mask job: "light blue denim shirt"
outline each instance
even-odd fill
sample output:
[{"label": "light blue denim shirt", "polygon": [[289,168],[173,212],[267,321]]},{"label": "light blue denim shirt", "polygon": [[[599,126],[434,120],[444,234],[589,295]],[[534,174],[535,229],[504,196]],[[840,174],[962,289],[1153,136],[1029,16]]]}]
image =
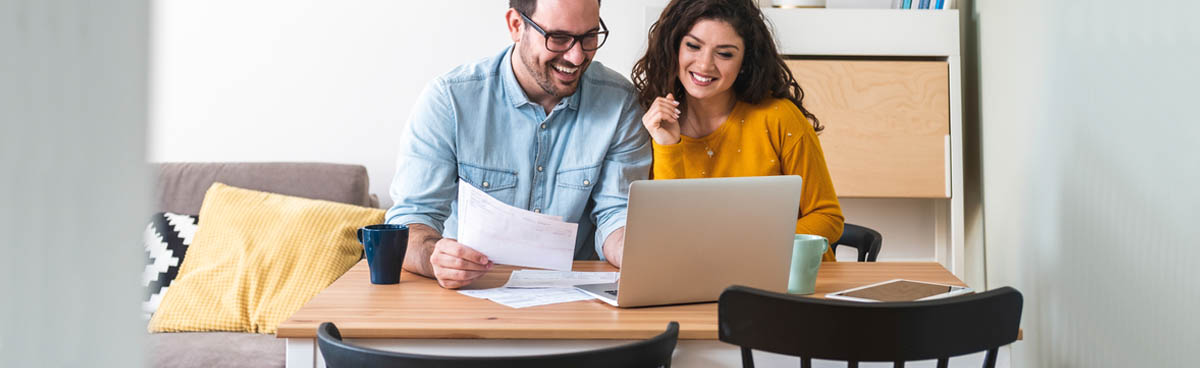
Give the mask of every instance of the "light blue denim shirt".
[{"label": "light blue denim shirt", "polygon": [[[561,100],[547,116],[542,106],[530,100],[517,81],[511,65],[512,45],[498,55],[458,67],[432,81],[420,95],[401,138],[396,172],[389,192],[395,203],[386,213],[387,223],[399,224],[421,223],[441,232],[446,237],[457,237],[456,206],[458,180],[463,180],[512,206],[563,217],[567,222],[581,223],[576,249],[576,258],[592,243],[597,255],[603,260],[602,244],[609,234],[625,225],[628,191],[631,182],[648,178],[652,156],[648,133],[640,125],[641,112],[632,85],[624,77],[595,61],[585,70],[576,93]],[[590,214],[585,212],[590,200],[594,202]],[[594,238],[588,237],[595,223]]]}]

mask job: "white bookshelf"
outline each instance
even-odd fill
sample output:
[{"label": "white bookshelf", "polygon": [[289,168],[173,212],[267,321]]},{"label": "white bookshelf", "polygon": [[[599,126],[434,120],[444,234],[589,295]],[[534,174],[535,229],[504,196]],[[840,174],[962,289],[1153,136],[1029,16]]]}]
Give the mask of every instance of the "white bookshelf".
[{"label": "white bookshelf", "polygon": [[888,205],[887,212],[895,214],[907,212],[919,216],[932,208],[932,219],[921,224],[906,224],[900,219],[885,221],[885,226],[879,226],[885,240],[880,258],[902,260],[888,256],[890,250],[919,247],[921,244],[904,244],[906,238],[917,239],[932,237],[932,257],[960,278],[964,277],[965,247],[961,91],[961,69],[958,10],[834,9],[785,9],[763,8],[765,14],[774,27],[781,53],[788,55],[841,56],[858,58],[901,57],[945,58],[949,71],[949,135],[947,171],[948,199],[914,199],[906,204],[886,203],[873,199],[850,199],[861,211]]}]

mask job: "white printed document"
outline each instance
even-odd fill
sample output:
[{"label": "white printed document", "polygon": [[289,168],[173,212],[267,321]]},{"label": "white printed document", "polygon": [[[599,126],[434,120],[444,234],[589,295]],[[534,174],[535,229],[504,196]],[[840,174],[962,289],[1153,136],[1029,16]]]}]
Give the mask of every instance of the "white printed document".
[{"label": "white printed document", "polygon": [[576,285],[610,283],[616,282],[619,276],[619,272],[580,272],[536,270],[517,270],[512,272],[509,280],[503,287],[510,288],[571,288]]},{"label": "white printed document", "polygon": [[521,308],[542,305],[594,299],[593,296],[575,289],[574,285],[615,282],[619,276],[619,272],[580,272],[536,270],[516,270],[511,273],[509,280],[504,286],[498,288],[474,290],[462,290],[458,293],[473,297],[487,299],[500,304],[514,308]]},{"label": "white printed document", "polygon": [[574,288],[544,288],[530,289],[502,287],[498,288],[475,290],[462,290],[458,293],[477,298],[488,299],[494,302],[513,308],[520,308],[559,303],[594,299],[594,297]]},{"label": "white printed document", "polygon": [[466,182],[460,180],[458,195],[458,237],[457,241],[484,254],[494,263],[566,271],[571,270],[578,224],[563,221],[561,217],[541,214],[511,206],[496,199]]}]

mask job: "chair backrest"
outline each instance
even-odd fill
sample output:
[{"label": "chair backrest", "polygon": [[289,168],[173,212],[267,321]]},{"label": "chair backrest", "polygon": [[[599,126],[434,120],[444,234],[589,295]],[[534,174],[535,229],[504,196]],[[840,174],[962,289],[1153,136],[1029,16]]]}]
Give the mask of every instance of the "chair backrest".
[{"label": "chair backrest", "polygon": [[801,357],[802,366],[810,366],[812,359],[844,360],[856,367],[858,361],[891,361],[902,367],[903,361],[939,359],[939,366],[944,366],[950,357],[988,350],[984,367],[994,366],[997,349],[1017,340],[1023,300],[1021,294],[1013,288],[1005,287],[982,293],[929,301],[877,303],[830,300],[781,294],[740,286],[732,286],[724,291],[719,300],[719,340],[741,346],[744,366],[752,367],[751,349]]},{"label": "chair backrest", "polygon": [[392,352],[356,346],[342,341],[341,334],[335,325],[329,322],[322,323],[318,329],[318,345],[328,367],[334,368],[353,367],[414,367],[437,368],[516,367],[597,367],[669,367],[678,336],[679,326],[677,322],[671,321],[664,332],[649,339],[614,347],[578,352],[545,355],[489,357],[459,357],[426,355]]},{"label": "chair backrest", "polygon": [[840,238],[830,246],[836,251],[837,245],[848,245],[856,248],[858,252],[857,259],[860,262],[875,262],[880,251],[882,240],[882,235],[877,231],[863,226],[847,223],[845,223],[843,232]]}]

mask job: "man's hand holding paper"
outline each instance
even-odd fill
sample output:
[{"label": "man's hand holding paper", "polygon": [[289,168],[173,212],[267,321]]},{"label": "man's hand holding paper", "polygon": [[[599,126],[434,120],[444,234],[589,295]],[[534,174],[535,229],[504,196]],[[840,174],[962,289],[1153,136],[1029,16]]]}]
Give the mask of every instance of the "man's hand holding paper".
[{"label": "man's hand holding paper", "polygon": [[456,239],[448,238],[442,238],[437,241],[430,259],[435,277],[441,286],[447,288],[459,288],[467,285],[484,274],[493,267],[494,263],[489,260],[486,255],[460,243]]}]

